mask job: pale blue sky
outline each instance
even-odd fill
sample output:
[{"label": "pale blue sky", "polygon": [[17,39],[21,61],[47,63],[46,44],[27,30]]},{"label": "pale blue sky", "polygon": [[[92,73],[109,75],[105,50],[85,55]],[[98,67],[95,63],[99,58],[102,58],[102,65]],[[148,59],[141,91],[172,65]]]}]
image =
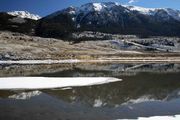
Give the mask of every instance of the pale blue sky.
[{"label": "pale blue sky", "polygon": [[0,11],[8,11],[21,10],[25,10],[35,14],[39,14],[40,16],[44,16],[49,14],[58,10],[60,10],[69,6],[79,6],[85,3],[94,2],[117,2],[123,4],[128,4],[140,6],[144,7],[163,8],[168,8],[179,9],[180,11],[180,0],[0,0]]}]

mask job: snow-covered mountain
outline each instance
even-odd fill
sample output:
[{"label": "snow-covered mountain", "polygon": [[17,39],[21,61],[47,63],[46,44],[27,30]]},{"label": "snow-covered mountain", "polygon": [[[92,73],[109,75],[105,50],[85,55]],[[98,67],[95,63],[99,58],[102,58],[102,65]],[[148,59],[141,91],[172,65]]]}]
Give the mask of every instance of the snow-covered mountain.
[{"label": "snow-covered mountain", "polygon": [[13,12],[8,12],[9,16],[10,15],[16,16],[22,18],[26,18],[35,20],[39,20],[41,17],[38,15],[32,14],[26,11],[11,11]]},{"label": "snow-covered mountain", "polygon": [[143,35],[159,35],[176,36],[180,36],[180,11],[168,8],[146,8],[135,6],[122,5],[114,2],[104,2],[100,3],[88,3],[83,5],[79,7],[72,7],[72,6],[62,10],[56,12],[47,16],[42,19],[38,28],[38,35],[42,35],[45,37],[63,37],[67,34],[78,31],[96,31],[110,33],[130,34]]},{"label": "snow-covered mountain", "polygon": [[[175,19],[180,21],[180,12],[179,10],[175,10],[170,8],[147,8],[136,6],[122,5],[118,3],[112,2],[104,2],[102,3],[91,3],[85,4],[79,7],[72,7],[72,6],[68,8],[63,10],[65,13],[65,11],[72,15],[77,15],[82,13],[87,14],[90,12],[100,12],[98,13],[108,12],[108,14],[113,14],[115,8],[117,13],[118,13],[118,8],[120,8],[124,7],[124,12],[131,12],[136,11],[142,14],[147,15],[151,15],[153,16],[159,13],[161,13],[158,15],[164,16],[165,13],[168,17],[171,17]],[[61,11],[59,11],[54,14],[51,15],[54,16],[55,16],[63,12]]]},{"label": "snow-covered mountain", "polygon": [[169,16],[170,16],[175,19],[179,21],[180,21],[180,11],[179,10],[175,10],[170,8],[147,8],[136,6],[134,6],[122,5],[132,11],[137,11],[141,13],[141,14],[150,15],[154,16],[155,15],[159,12],[162,14],[160,15],[167,14]]}]

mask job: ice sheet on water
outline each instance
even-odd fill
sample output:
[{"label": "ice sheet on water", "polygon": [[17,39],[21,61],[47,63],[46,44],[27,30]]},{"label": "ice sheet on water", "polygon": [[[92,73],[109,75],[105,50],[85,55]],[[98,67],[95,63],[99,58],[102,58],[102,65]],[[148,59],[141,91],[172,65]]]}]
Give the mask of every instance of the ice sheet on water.
[{"label": "ice sheet on water", "polygon": [[63,77],[60,78],[56,77],[21,77],[9,77],[5,78],[0,78],[0,90],[15,89],[43,89],[60,88],[72,87],[85,86],[97,85],[120,81],[122,80],[120,79],[109,77]]}]

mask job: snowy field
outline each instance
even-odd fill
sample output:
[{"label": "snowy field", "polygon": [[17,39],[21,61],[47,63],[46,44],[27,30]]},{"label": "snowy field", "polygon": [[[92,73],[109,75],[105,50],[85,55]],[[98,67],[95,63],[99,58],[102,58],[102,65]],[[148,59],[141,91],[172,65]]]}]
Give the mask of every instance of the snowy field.
[{"label": "snowy field", "polygon": [[[161,116],[147,117],[140,117],[136,120],[180,120],[180,115],[176,115],[174,116]],[[131,120],[129,119],[122,119],[125,120]],[[116,119],[119,120],[123,120],[121,119]],[[134,119],[133,118],[133,120],[134,120]]]}]

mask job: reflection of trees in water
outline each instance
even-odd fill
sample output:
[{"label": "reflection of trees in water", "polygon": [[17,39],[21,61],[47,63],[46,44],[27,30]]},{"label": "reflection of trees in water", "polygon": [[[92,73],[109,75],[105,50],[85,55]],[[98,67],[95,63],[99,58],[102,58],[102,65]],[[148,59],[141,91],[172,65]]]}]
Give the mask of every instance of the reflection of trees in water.
[{"label": "reflection of trees in water", "polygon": [[123,104],[131,100],[135,100],[141,98],[143,95],[146,99],[163,100],[170,100],[174,98],[179,97],[179,95],[178,91],[180,87],[180,83],[178,74],[147,74],[143,73],[132,77],[127,77],[127,76],[122,79],[124,80],[120,82],[103,85],[97,86],[84,87],[78,88],[74,88],[70,90],[57,90],[53,91],[49,90],[45,91],[44,92],[54,96],[58,98],[63,99],[71,103],[78,103],[85,104],[90,106],[94,106],[98,100],[100,103],[98,104],[106,106],[114,106]]},{"label": "reflection of trees in water", "polygon": [[71,64],[57,64],[41,65],[17,65],[13,64],[15,65],[1,65],[0,68],[0,77],[4,77],[17,76],[24,76],[39,75],[43,73],[51,73],[61,71],[67,70],[71,70],[73,67],[73,65]]},{"label": "reflection of trees in water", "polygon": [[44,76],[51,76],[58,77],[56,76],[62,77],[66,76],[77,77],[101,77],[105,76],[109,77],[116,77],[121,75],[126,76],[133,76],[137,74],[137,73],[144,72],[164,73],[179,72],[180,70],[180,64],[121,64],[113,63],[109,64],[105,63],[107,64],[78,64],[74,65],[73,69],[69,70],[67,70],[59,72],[44,74],[41,75]]},{"label": "reflection of trees in water", "polygon": [[[82,70],[86,70],[88,71],[87,73],[89,72],[89,76],[91,75],[92,77],[93,70],[97,71],[94,75],[96,75],[98,73],[98,69],[100,73],[102,71],[109,72],[109,74],[110,75],[106,74],[107,76],[111,75],[109,76],[127,75],[135,75],[136,73],[143,72],[179,72],[180,70],[180,64],[119,64],[115,63],[113,64],[109,64],[93,65],[89,66],[91,67],[87,66],[80,66],[76,67]],[[83,76],[83,74],[79,73],[79,76]],[[86,75],[88,76],[88,74],[85,74]],[[91,74],[90,73],[91,72],[92,72]]]},{"label": "reflection of trees in water", "polygon": [[107,76],[111,76],[128,75],[126,76],[134,75],[140,72],[179,72],[180,70],[180,64],[129,64],[109,63],[80,63],[78,64],[61,64],[41,65],[1,65],[0,68],[0,74],[1,78],[3,75],[4,77],[11,76],[30,76],[34,75],[43,76],[56,76],[54,77],[61,76]]}]

